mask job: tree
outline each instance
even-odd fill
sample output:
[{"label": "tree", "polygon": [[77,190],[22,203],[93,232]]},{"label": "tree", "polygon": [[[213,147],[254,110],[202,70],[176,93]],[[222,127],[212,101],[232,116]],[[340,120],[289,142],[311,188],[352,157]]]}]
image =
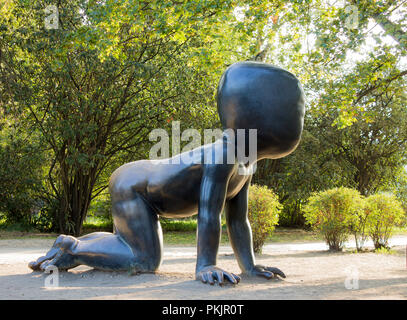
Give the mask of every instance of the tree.
[{"label": "tree", "polygon": [[[356,187],[364,194],[380,189],[387,189],[394,183],[385,178],[396,178],[405,160],[403,138],[405,125],[403,113],[406,69],[403,60],[407,52],[400,41],[390,41],[385,37],[391,34],[395,37],[402,34],[406,19],[406,2],[398,3],[391,1],[348,1],[332,3],[314,1],[288,2],[276,7],[271,20],[263,35],[263,42],[269,44],[264,60],[286,68],[298,76],[303,84],[307,99],[306,115],[303,137],[296,151],[284,159],[259,162],[254,182],[265,184],[274,189],[284,206],[280,219],[280,225],[304,225],[301,207],[312,192],[341,186]],[[385,132],[380,131],[380,143],[371,141],[369,130],[385,125]],[[390,28],[379,31],[375,27],[374,19],[395,25],[394,34]],[[348,24],[356,16],[357,28]],[[386,120],[386,111],[393,120]],[[379,150],[377,144],[388,151]]]},{"label": "tree", "polygon": [[337,147],[341,150],[341,155],[355,168],[353,180],[356,187],[362,195],[367,195],[375,193],[380,190],[386,190],[394,183],[401,170],[406,163],[407,133],[407,111],[405,108],[405,95],[397,97],[396,91],[391,92],[387,91],[384,98],[383,94],[375,96],[373,105],[367,107],[367,112],[372,111],[373,115],[369,122],[361,121],[345,130],[338,132],[340,143],[334,142]]},{"label": "tree", "polygon": [[78,235],[92,199],[106,188],[108,177],[114,166],[126,159],[135,160],[146,156],[150,145],[149,132],[155,127],[168,128],[172,119],[187,118],[189,124],[214,124],[213,116],[216,112],[214,95],[218,79],[226,66],[245,54],[236,51],[236,45],[241,39],[243,48],[250,40],[234,17],[233,10],[238,1],[110,1],[71,0],[57,3],[59,28],[50,30],[44,27],[44,9],[47,3],[40,1],[13,1],[0,21],[0,101],[5,110],[19,117],[21,121],[36,128],[47,143],[52,154],[46,175],[54,197],[59,203],[56,219],[58,231]]},{"label": "tree", "polygon": [[[110,0],[104,1],[83,0],[53,1],[15,1],[1,7],[0,24],[0,103],[6,114],[13,114],[23,126],[34,127],[46,142],[50,160],[46,162],[49,197],[60,204],[57,217],[59,231],[78,234],[91,200],[105,190],[110,173],[121,163],[146,157],[150,144],[148,134],[153,127],[169,128],[172,120],[182,120],[182,127],[219,127],[215,103],[215,95],[218,79],[227,66],[239,60],[260,60],[281,66],[298,75],[306,91],[309,118],[307,124],[320,122],[327,117],[326,125],[342,129],[358,121],[367,121],[374,117],[369,104],[380,104],[387,109],[386,95],[400,84],[407,73],[401,59],[406,55],[403,29],[406,19],[406,3],[395,4],[391,1],[349,1],[333,5],[320,0],[299,1],[219,0],[167,1]],[[349,176],[354,168],[345,161],[332,159],[330,152],[336,154],[338,150],[326,149],[317,129],[305,128],[303,146],[289,158],[259,165],[258,173],[270,165],[276,177],[283,177],[286,170],[291,176],[288,183],[272,182],[279,188],[273,188],[296,216],[295,220],[301,224],[300,207],[307,194],[304,181],[308,179],[314,187],[321,184],[338,185]],[[44,28],[45,6],[56,4],[59,11],[58,29]],[[358,11],[358,28],[349,27],[348,5],[355,5]],[[374,34],[370,25],[373,19],[383,26],[383,31]],[[288,163],[293,160],[311,160],[295,168]],[[315,168],[322,167],[327,177],[318,177]],[[314,147],[324,155],[317,160]],[[386,35],[392,35],[394,42],[384,41]],[[380,94],[384,103],[375,101]],[[296,185],[304,185],[297,193]]]},{"label": "tree", "polygon": [[[384,89],[391,83],[404,77],[407,73],[401,58],[406,57],[404,28],[407,14],[407,2],[396,3],[392,1],[340,1],[333,3],[317,0],[308,1],[292,1],[276,5],[269,10],[270,20],[258,34],[261,38],[261,42],[269,45],[264,61],[284,67],[296,74],[304,85],[307,98],[308,112],[312,112],[314,116],[323,116],[333,108],[338,110],[335,125],[341,128],[348,126],[356,121],[355,115],[363,111],[367,94]],[[365,60],[377,61],[376,65],[370,64],[372,68],[358,68],[359,64],[366,66]],[[330,91],[338,88],[339,83],[344,87],[333,96]],[[396,41],[388,42],[387,35],[391,36]],[[376,24],[383,26],[383,30],[375,29]],[[356,24],[351,23],[354,19]]]}]

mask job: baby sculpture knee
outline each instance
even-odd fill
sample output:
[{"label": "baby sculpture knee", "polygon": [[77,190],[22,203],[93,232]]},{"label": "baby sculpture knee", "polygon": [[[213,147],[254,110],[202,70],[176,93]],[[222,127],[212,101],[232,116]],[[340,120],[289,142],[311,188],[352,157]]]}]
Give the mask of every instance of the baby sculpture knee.
[{"label": "baby sculpture knee", "polygon": [[72,236],[68,235],[60,235],[56,240],[54,246],[61,249],[63,251],[70,254],[74,253],[75,250],[79,243],[79,240],[76,238]]}]

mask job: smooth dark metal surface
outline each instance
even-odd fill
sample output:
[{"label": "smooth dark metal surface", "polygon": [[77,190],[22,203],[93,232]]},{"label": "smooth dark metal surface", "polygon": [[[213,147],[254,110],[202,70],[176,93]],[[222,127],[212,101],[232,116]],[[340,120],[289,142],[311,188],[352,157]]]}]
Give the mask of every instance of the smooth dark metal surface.
[{"label": "smooth dark metal surface", "polygon": [[[69,269],[81,264],[104,270],[127,270],[134,273],[157,271],[162,261],[162,233],[158,217],[186,217],[198,213],[197,253],[196,278],[206,283],[225,282],[239,283],[240,277],[215,267],[221,232],[221,213],[225,208],[229,237],[240,267],[244,273],[270,278],[276,275],[285,276],[279,269],[256,265],[252,245],[251,231],[247,216],[248,190],[252,174],[242,175],[241,170],[248,170],[250,165],[242,162],[227,163],[226,156],[230,142],[226,133],[223,138],[213,143],[195,149],[193,163],[168,164],[160,160],[144,160],[128,163],[117,169],[111,176],[109,188],[112,199],[112,211],[114,222],[114,233],[97,232],[78,238],[62,235],[58,237],[50,251],[42,257],[28,265],[34,270],[45,270],[50,264],[62,269]],[[303,125],[304,110],[304,95],[298,79],[287,71],[264,63],[243,62],[234,64],[226,70],[220,81],[218,91],[218,111],[224,129],[257,129],[257,160],[268,158],[274,159],[286,156],[294,150],[299,143]],[[203,160],[209,153],[214,161],[205,164]],[[177,154],[172,159],[182,156]]]}]

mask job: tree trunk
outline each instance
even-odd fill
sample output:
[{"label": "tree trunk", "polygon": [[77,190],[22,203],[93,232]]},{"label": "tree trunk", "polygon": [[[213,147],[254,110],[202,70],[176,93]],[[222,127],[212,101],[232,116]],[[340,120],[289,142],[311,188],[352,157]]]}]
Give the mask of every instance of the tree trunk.
[{"label": "tree trunk", "polygon": [[[91,169],[89,173],[85,174],[82,170],[79,169],[68,175],[68,170],[62,170],[61,175],[61,180],[62,192],[60,209],[58,215],[58,226],[61,233],[77,236],[81,236],[82,226],[91,202],[92,192],[96,177],[97,169]],[[61,168],[65,167],[62,164]]]}]

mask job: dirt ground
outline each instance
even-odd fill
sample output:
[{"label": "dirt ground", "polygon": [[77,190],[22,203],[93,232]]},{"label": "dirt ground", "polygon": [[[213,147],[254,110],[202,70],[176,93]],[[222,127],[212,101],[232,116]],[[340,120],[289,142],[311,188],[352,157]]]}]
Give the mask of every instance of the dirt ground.
[{"label": "dirt ground", "polygon": [[[126,273],[97,271],[85,266],[80,266],[67,272],[60,272],[58,278],[59,286],[54,288],[45,286],[49,274],[33,272],[27,267],[27,263],[45,253],[53,243],[53,239],[12,239],[0,241],[0,299],[142,299],[155,300],[202,299],[223,300],[248,299],[252,300],[307,299],[407,299],[407,275],[406,246],[402,245],[395,246],[393,254],[379,254],[371,252],[357,254],[352,252],[332,253],[322,250],[315,250],[312,246],[305,250],[283,245],[267,246],[262,255],[257,257],[257,263],[280,268],[287,275],[287,279],[276,279],[268,280],[243,276],[240,284],[236,285],[215,286],[205,285],[193,279],[196,257],[196,248],[167,246],[164,250],[164,261],[159,271],[155,274],[130,275]],[[230,247],[221,247],[218,258],[218,266],[236,274],[241,273]]]}]

